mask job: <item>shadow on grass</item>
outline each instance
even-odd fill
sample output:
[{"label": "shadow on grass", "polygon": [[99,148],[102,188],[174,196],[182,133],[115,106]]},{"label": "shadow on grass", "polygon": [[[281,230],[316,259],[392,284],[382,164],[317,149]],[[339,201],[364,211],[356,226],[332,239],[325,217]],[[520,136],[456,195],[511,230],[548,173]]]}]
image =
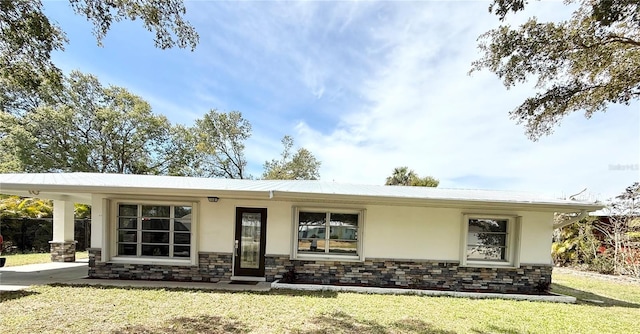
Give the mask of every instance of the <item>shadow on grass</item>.
[{"label": "shadow on grass", "polygon": [[606,297],[582,290],[575,289],[573,288],[555,283],[551,284],[551,292],[556,293],[572,296],[578,299],[577,303],[582,304],[601,307],[615,307],[636,308],[640,308],[640,304],[623,301]]},{"label": "shadow on grass", "polygon": [[26,297],[32,295],[38,294],[38,292],[20,290],[18,291],[1,291],[0,294],[0,303],[7,301],[21,298]]},{"label": "shadow on grass", "polygon": [[234,290],[216,289],[207,289],[183,287],[143,287],[121,286],[86,284],[75,284],[53,283],[48,285],[53,287],[88,288],[107,290],[111,289],[118,290],[160,291],[191,292],[197,292],[217,294],[247,294],[264,295],[299,296],[318,298],[335,298],[338,296],[338,292],[332,291],[306,291],[298,290],[276,289],[269,291],[260,291],[242,290],[238,291]]},{"label": "shadow on grass", "polygon": [[292,329],[292,333],[309,333],[313,334],[326,333],[382,333],[418,333],[453,334],[454,332],[437,328],[432,324],[416,319],[407,319],[395,322],[390,325],[384,325],[374,321],[368,321],[358,320],[343,312],[336,312],[328,315],[319,316],[309,319],[309,326],[302,329]]},{"label": "shadow on grass", "polygon": [[224,318],[217,316],[210,316],[203,315],[195,317],[180,317],[172,319],[161,325],[144,325],[126,326],[120,329],[113,331],[114,334],[122,334],[135,333],[139,334],[148,333],[237,333],[247,333],[251,331],[248,327],[241,322],[232,319]]},{"label": "shadow on grass", "polygon": [[497,333],[504,334],[519,334],[522,332],[516,331],[518,330],[508,328],[504,328],[497,326],[493,325],[489,325],[487,330],[472,329],[472,333],[483,334]]},{"label": "shadow on grass", "polygon": [[[382,334],[391,333],[413,333],[454,334],[455,332],[436,328],[434,325],[417,319],[410,319],[399,321],[387,326],[378,323],[374,321],[360,321],[342,312],[337,312],[329,315],[314,317],[309,319],[307,328],[291,329],[291,333],[309,333],[313,334],[324,333],[351,333],[356,332],[361,334],[378,333]],[[185,333],[248,333],[254,330],[242,322],[237,320],[216,316],[201,315],[194,317],[180,317],[172,319],[160,325],[130,325],[113,331],[112,334],[125,334],[136,333],[140,334],[153,333],[159,333],[163,334],[170,333],[178,334]]]},{"label": "shadow on grass", "polygon": [[334,291],[309,291],[297,290],[279,289],[275,289],[264,293],[272,295],[291,296],[293,297],[297,296],[312,297],[319,298],[335,298],[338,296],[338,292]]}]

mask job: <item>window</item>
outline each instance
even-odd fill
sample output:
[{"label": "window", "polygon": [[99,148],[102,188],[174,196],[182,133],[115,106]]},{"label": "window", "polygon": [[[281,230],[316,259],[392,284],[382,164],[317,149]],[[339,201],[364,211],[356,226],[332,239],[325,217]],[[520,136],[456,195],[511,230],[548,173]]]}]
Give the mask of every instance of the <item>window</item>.
[{"label": "window", "polygon": [[296,229],[295,252],[296,256],[332,256],[357,259],[362,255],[361,248],[361,229],[362,211],[357,211],[302,209],[296,210]]},{"label": "window", "polygon": [[507,235],[508,237],[507,228],[508,220],[502,219],[469,219],[468,224],[467,249],[467,259],[479,260],[500,261],[506,260]]},{"label": "window", "polygon": [[462,264],[496,265],[512,265],[517,266],[516,255],[516,246],[518,226],[518,221],[517,217],[505,216],[475,216],[465,215],[464,222],[464,247],[462,259]]},{"label": "window", "polygon": [[127,204],[119,203],[117,209],[117,256],[187,259],[191,258],[191,228],[192,206],[141,204]]}]

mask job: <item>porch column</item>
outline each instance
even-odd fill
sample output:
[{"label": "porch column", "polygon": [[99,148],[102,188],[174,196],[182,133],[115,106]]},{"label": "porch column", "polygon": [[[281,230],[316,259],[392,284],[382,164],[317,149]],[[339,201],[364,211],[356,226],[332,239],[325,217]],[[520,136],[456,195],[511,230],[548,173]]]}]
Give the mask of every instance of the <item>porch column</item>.
[{"label": "porch column", "polygon": [[53,240],[50,241],[51,257],[51,262],[75,262],[76,241],[74,239],[74,203],[69,201],[53,200]]}]

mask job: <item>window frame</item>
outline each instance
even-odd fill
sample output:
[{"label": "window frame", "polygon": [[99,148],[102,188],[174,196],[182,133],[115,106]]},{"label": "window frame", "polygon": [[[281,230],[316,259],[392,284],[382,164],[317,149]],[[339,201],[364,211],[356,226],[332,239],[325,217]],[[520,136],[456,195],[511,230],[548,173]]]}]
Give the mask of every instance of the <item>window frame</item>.
[{"label": "window frame", "polygon": [[[174,201],[166,200],[144,200],[132,198],[128,199],[117,199],[111,200],[110,229],[110,243],[111,249],[109,262],[120,263],[147,264],[172,265],[197,265],[198,254],[197,249],[197,237],[198,203],[181,200]],[[174,246],[185,246],[188,244],[176,244],[174,241],[175,237],[174,233],[186,233],[186,231],[175,230],[175,207],[187,206],[191,207],[191,228],[189,232],[190,236],[190,254],[188,257],[162,256],[150,256],[142,255],[142,245],[145,244],[142,239],[143,228],[142,223],[142,211],[138,212],[136,232],[137,237],[136,246],[136,255],[118,255],[119,237],[119,209],[120,205],[136,205],[139,211],[144,206],[170,206],[169,229],[165,231],[169,233],[169,254],[173,254]],[[146,232],[153,232],[156,230],[150,230]]]},{"label": "window frame", "polygon": [[[304,260],[320,260],[343,261],[364,261],[364,235],[365,209],[333,207],[321,207],[293,206],[292,233],[291,259]],[[322,253],[298,252],[299,238],[299,218],[300,212],[321,213],[325,213],[328,218],[330,214],[358,214],[356,248],[356,255],[332,253],[328,252],[328,248]],[[325,241],[327,246],[330,239],[330,218],[325,221]]]},{"label": "window frame", "polygon": [[[474,267],[511,267],[516,268],[520,266],[519,260],[520,246],[521,216],[505,214],[470,214],[463,214],[461,230],[460,255],[460,262],[461,266]],[[469,221],[474,219],[483,220],[506,220],[505,255],[505,260],[487,260],[469,259],[467,255],[469,228]]]}]

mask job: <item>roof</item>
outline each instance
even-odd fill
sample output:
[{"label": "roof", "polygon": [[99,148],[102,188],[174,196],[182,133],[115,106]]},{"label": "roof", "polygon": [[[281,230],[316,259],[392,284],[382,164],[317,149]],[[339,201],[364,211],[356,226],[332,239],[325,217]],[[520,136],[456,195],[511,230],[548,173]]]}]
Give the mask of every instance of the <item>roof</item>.
[{"label": "roof", "polygon": [[286,200],[305,200],[338,201],[385,204],[427,205],[446,205],[477,203],[547,207],[558,211],[585,210],[592,211],[604,207],[598,203],[558,199],[524,192],[397,186],[350,184],[309,180],[251,180],[120,174],[80,173],[24,173],[20,174],[0,174],[0,193],[56,199],[67,199],[82,202],[90,201],[91,193],[110,194],[127,194],[164,195],[198,197],[242,198]]},{"label": "roof", "polygon": [[634,208],[616,209],[611,207],[608,207],[595,211],[589,213],[589,216],[596,217],[616,217],[625,216],[640,217],[640,208]]}]

